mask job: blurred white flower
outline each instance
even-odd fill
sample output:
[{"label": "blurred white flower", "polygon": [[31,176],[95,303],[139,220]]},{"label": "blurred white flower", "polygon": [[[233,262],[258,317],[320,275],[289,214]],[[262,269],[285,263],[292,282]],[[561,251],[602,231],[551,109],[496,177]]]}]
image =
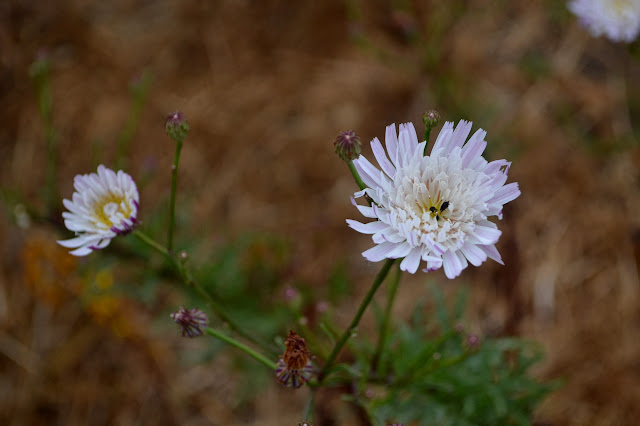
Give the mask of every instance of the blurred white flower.
[{"label": "blurred white flower", "polygon": [[376,262],[388,258],[403,258],[399,268],[414,274],[422,261],[426,261],[425,273],[443,267],[447,278],[455,278],[470,263],[477,267],[488,258],[503,264],[495,245],[501,234],[494,223],[486,219],[491,216],[502,217],[502,206],[521,195],[517,183],[505,184],[510,163],[505,160],[488,162],[481,156],[487,144],[484,140],[486,132],[480,129],[465,143],[473,123],[462,120],[455,129],[450,121],[444,124],[429,156],[424,155],[426,142],[419,143],[413,124],[400,124],[398,138],[394,124],[387,127],[385,141],[390,160],[377,137],[370,143],[382,172],[362,156],[353,162],[367,188],[354,194],[356,198],[365,194],[373,200],[371,207],[354,204],[365,217],[378,220],[364,224],[353,220],[347,220],[349,226],[359,232],[373,235],[374,247],[362,253],[368,261]]},{"label": "blurred white flower", "polygon": [[74,192],[71,200],[64,199],[63,204],[70,211],[62,213],[66,228],[77,233],[77,237],[68,240],[56,241],[61,245],[68,248],[76,248],[69,253],[78,256],[84,256],[95,250],[105,248],[115,236],[131,232],[137,223],[136,219],[139,206],[139,195],[136,185],[131,176],[121,170],[116,173],[100,164],[96,172],[84,175],[77,175],[74,179]]},{"label": "blurred white flower", "polygon": [[637,37],[640,30],[640,0],[573,0],[568,3],[569,10],[575,14],[580,20],[583,26],[587,28],[593,36],[597,37],[604,35],[613,41],[618,41],[631,42]]}]

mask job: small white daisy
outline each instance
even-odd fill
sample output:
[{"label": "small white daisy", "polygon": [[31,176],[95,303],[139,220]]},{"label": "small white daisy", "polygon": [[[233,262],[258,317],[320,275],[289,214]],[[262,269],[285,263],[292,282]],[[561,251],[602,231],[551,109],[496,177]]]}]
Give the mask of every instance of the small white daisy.
[{"label": "small white daisy", "polygon": [[354,194],[356,198],[366,194],[374,201],[370,207],[356,204],[352,197],[352,202],[365,217],[378,220],[364,224],[353,220],[346,220],[349,226],[359,232],[373,235],[374,247],[362,253],[368,261],[376,262],[388,258],[403,258],[399,268],[414,274],[422,261],[426,261],[425,273],[443,267],[447,278],[455,278],[470,263],[477,267],[488,258],[503,264],[495,245],[501,234],[496,225],[486,218],[493,216],[502,217],[502,206],[521,195],[517,183],[506,183],[510,163],[505,160],[488,162],[481,156],[487,144],[484,140],[486,132],[480,128],[465,144],[473,123],[463,120],[454,128],[453,123],[447,121],[440,132],[429,156],[424,155],[426,142],[419,143],[413,123],[400,124],[398,137],[394,124],[387,127],[385,141],[389,158],[377,137],[370,144],[382,171],[361,156],[353,162],[367,188]]},{"label": "small white daisy", "polygon": [[72,201],[64,199],[63,204],[70,211],[62,213],[66,228],[77,233],[77,237],[68,240],[56,241],[61,245],[68,248],[76,248],[69,253],[78,256],[84,256],[96,250],[106,247],[115,236],[130,233],[137,223],[136,219],[139,206],[139,195],[136,185],[131,176],[122,171],[116,172],[100,164],[96,172],[84,175],[77,175],[74,179],[74,187],[76,191],[72,197]]},{"label": "small white daisy", "polygon": [[597,37],[604,35],[613,41],[618,41],[631,42],[637,37],[640,30],[640,0],[573,0],[568,3],[569,10],[575,14],[580,20],[583,26],[586,27],[593,36]]}]

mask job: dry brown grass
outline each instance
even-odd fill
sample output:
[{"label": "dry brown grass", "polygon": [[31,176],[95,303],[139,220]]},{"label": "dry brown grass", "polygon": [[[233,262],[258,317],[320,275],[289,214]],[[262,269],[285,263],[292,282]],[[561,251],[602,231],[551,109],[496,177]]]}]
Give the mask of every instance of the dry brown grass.
[{"label": "dry brown grass", "polygon": [[[41,127],[27,71],[38,49],[47,49],[53,61],[54,120],[60,136],[59,191],[69,197],[74,174],[90,171],[92,142],[102,140],[104,163],[114,160],[115,142],[129,111],[129,80],[148,68],[156,79],[132,147],[130,174],[152,173],[156,178],[142,188],[143,217],[166,197],[173,147],[163,132],[163,114],[178,108],[186,114],[192,127],[181,162],[181,197],[191,200],[191,228],[224,229],[228,236],[249,229],[272,231],[291,239],[295,253],[290,274],[314,287],[322,285],[337,258],[347,258],[360,293],[375,272],[358,254],[369,242],[345,228],[344,219],[355,214],[347,198],[354,188],[347,170],[332,152],[332,137],[350,127],[368,141],[392,122],[419,121],[423,110],[436,107],[447,120],[469,119],[487,130],[491,157],[513,157],[511,179],[520,183],[523,195],[506,209],[500,246],[507,266],[489,265],[465,272],[459,282],[472,282],[473,325],[486,334],[519,334],[542,342],[549,357],[537,373],[544,378],[563,377],[567,383],[541,406],[537,418],[554,425],[633,425],[640,415],[640,309],[638,263],[640,259],[638,147],[629,136],[640,118],[630,114],[626,99],[640,99],[640,62],[633,62],[624,47],[591,38],[566,16],[561,2],[498,1],[426,2],[414,5],[414,21],[391,12],[390,2],[368,2],[358,26],[347,21],[344,3],[160,1],[95,2],[79,0],[48,2],[15,0],[0,5],[0,91],[3,103],[0,131],[0,176],[3,187],[14,189],[38,206],[46,161]],[[7,210],[0,217],[0,424],[239,424],[296,425],[306,390],[294,394],[274,387],[241,411],[229,397],[237,379],[221,359],[210,365],[182,368],[176,354],[185,341],[147,332],[151,313],[132,300],[102,301],[96,313],[79,305],[77,265],[52,240],[61,236],[48,224],[35,224],[25,231],[14,226]],[[415,24],[442,51],[436,64],[421,64],[426,45],[407,42],[401,31]],[[404,281],[396,308],[400,315],[423,288],[423,275]],[[360,30],[375,48],[359,48],[348,35]],[[347,411],[334,415],[340,424],[357,424]],[[528,61],[543,63],[543,71],[531,74]],[[352,306],[344,306],[343,321],[351,315]]]}]

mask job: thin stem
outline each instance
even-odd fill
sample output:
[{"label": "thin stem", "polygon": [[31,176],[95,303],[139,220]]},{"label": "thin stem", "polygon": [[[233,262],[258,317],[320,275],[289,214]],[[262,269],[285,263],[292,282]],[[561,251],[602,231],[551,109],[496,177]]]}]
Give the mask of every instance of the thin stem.
[{"label": "thin stem", "polygon": [[384,265],[377,275],[371,287],[362,302],[351,323],[345,331],[331,353],[327,361],[319,375],[319,382],[321,385],[333,365],[338,354],[347,341],[351,336],[358,325],[366,309],[370,303],[375,293],[384,280],[396,259],[387,259]]},{"label": "thin stem", "polygon": [[305,407],[301,421],[305,422],[309,422],[313,421],[314,413],[315,395],[316,397],[317,388],[312,388],[311,391],[310,397]]},{"label": "thin stem", "polygon": [[382,325],[381,323],[379,338],[372,362],[371,371],[376,372],[382,355],[388,334],[389,325],[392,308],[402,272],[398,267],[395,276],[390,285],[387,302],[383,316]]},{"label": "thin stem", "polygon": [[198,284],[194,280],[189,280],[188,284],[194,287],[197,292],[205,299],[212,310],[220,319],[227,324],[229,328],[242,337],[250,342],[271,353],[277,355],[276,351],[272,349],[266,344],[260,341],[243,330],[223,309],[218,302],[216,302],[214,298]]},{"label": "thin stem", "polygon": [[227,324],[229,328],[245,339],[267,351],[275,355],[278,352],[272,349],[268,345],[257,340],[242,329],[224,310],[211,294],[192,279],[188,271],[183,264],[176,259],[167,249],[147,235],[138,230],[134,230],[133,234],[146,244],[160,253],[167,258],[172,265],[176,268],[184,284],[194,288],[206,301],[211,309],[219,319]]},{"label": "thin stem", "polygon": [[138,230],[134,230],[132,235],[134,235],[146,244],[165,256],[173,263],[175,263],[175,259],[171,255],[167,249],[158,243],[150,237],[142,232]]},{"label": "thin stem", "polygon": [[243,351],[272,370],[276,370],[276,363],[275,363],[261,354],[240,342],[214,329],[210,328],[206,328],[206,333],[222,341]]},{"label": "thin stem", "polygon": [[425,147],[424,150],[424,155],[426,156],[429,143],[430,136],[432,129],[432,127],[428,126],[425,128],[425,132],[424,141],[426,141]]},{"label": "thin stem", "polygon": [[348,161],[347,164],[358,186],[361,190],[363,190],[367,187],[362,180],[353,163],[353,161]]},{"label": "thin stem", "polygon": [[177,179],[178,167],[182,145],[183,145],[183,141],[179,139],[176,143],[176,148],[172,170],[171,190],[170,201],[170,213],[168,233],[168,242],[167,246],[169,251],[171,251],[173,246],[173,234],[175,222],[175,206],[177,183]]}]

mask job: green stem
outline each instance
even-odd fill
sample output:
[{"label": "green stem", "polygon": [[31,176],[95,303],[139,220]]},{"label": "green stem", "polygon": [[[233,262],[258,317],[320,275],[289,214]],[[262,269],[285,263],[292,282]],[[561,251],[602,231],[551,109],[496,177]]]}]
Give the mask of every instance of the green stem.
[{"label": "green stem", "polygon": [[363,190],[367,187],[362,180],[353,163],[353,161],[349,161],[347,164],[358,186],[361,190]]},{"label": "green stem", "polygon": [[175,259],[171,255],[167,249],[148,236],[142,232],[137,229],[133,231],[133,235],[134,235],[146,244],[165,256],[169,260],[173,263],[175,263]]},{"label": "green stem", "polygon": [[426,141],[425,147],[424,150],[424,156],[428,155],[427,154],[427,150],[429,143],[430,136],[432,129],[433,128],[428,126],[425,128],[425,132],[424,141]]},{"label": "green stem", "polygon": [[371,367],[372,372],[376,372],[382,355],[388,334],[389,325],[392,308],[400,281],[402,272],[399,267],[389,289],[389,293],[380,330],[379,338],[372,362]]},{"label": "green stem", "polygon": [[313,421],[313,417],[315,398],[317,390],[317,388],[313,388],[311,391],[310,397],[305,407],[301,421],[305,422],[309,422]]},{"label": "green stem", "polygon": [[266,344],[261,342],[246,332],[227,314],[214,297],[191,278],[189,273],[183,264],[178,261],[167,249],[147,235],[138,230],[134,230],[133,234],[146,244],[160,253],[167,258],[172,265],[176,268],[184,284],[194,288],[206,301],[211,309],[219,319],[227,324],[229,328],[245,339],[267,351],[275,355],[277,352]]},{"label": "green stem", "polygon": [[170,199],[170,213],[168,233],[168,242],[167,246],[169,251],[171,251],[173,246],[173,234],[175,223],[175,205],[177,185],[177,179],[178,167],[182,145],[183,145],[183,141],[179,139],[176,143],[176,149],[174,158],[174,162],[172,168],[171,190]]},{"label": "green stem", "polygon": [[276,368],[276,363],[275,363],[266,357],[240,342],[214,329],[210,328],[206,328],[206,333],[222,341],[243,351],[270,369],[275,370]]},{"label": "green stem", "polygon": [[375,293],[382,283],[387,275],[391,267],[395,261],[395,259],[387,259],[384,265],[377,275],[371,287],[362,302],[351,323],[344,332],[332,351],[327,361],[319,375],[319,384],[321,384],[329,372],[335,361],[338,354],[347,341],[351,336],[358,325],[366,309],[372,300]]}]

